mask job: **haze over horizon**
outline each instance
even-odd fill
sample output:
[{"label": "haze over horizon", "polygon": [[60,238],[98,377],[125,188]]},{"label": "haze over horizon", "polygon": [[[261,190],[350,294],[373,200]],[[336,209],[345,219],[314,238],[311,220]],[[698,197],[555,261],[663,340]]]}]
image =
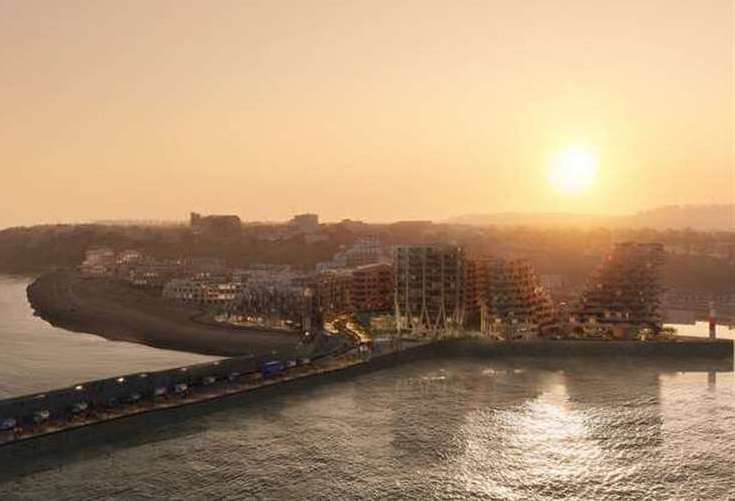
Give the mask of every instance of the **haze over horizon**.
[{"label": "haze over horizon", "polygon": [[[0,109],[0,148],[3,166],[0,228],[38,223],[114,219],[183,219],[189,211],[238,214],[246,220],[286,220],[295,212],[311,211],[332,222],[347,217],[372,221],[411,219],[445,220],[453,216],[501,212],[626,214],[668,205],[733,203],[733,5],[731,0],[619,2],[596,0],[449,2],[440,1],[264,2],[13,2],[0,0]],[[559,157],[562,173],[552,172]]]}]

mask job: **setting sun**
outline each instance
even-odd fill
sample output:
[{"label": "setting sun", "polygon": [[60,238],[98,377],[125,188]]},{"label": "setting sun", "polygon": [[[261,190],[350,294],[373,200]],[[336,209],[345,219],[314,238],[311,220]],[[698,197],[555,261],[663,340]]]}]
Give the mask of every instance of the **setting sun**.
[{"label": "setting sun", "polygon": [[576,146],[567,148],[557,153],[552,159],[549,178],[551,183],[558,192],[565,194],[579,194],[587,190],[594,183],[597,173],[598,159],[596,154],[591,150],[585,147]]}]

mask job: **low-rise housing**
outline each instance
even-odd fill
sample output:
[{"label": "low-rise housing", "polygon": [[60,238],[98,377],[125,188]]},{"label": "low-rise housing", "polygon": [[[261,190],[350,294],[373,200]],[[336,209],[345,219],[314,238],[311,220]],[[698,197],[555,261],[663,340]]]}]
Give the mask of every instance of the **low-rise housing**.
[{"label": "low-rise housing", "polygon": [[243,284],[239,283],[189,279],[172,279],[163,286],[162,296],[167,299],[191,304],[216,306],[225,307],[233,307],[236,301],[240,298],[243,288]]}]

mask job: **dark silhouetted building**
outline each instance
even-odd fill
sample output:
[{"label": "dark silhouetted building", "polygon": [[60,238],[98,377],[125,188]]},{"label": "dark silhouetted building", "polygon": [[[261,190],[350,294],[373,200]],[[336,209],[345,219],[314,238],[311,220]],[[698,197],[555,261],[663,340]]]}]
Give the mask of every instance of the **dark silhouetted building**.
[{"label": "dark silhouetted building", "polygon": [[662,328],[662,318],[659,312],[660,297],[663,290],[660,281],[659,270],[664,258],[664,250],[662,245],[657,243],[645,243],[625,242],[617,245],[593,274],[581,296],[575,317],[582,323],[589,322],[612,325],[627,324],[640,327],[651,327],[656,333]]},{"label": "dark silhouetted building", "polygon": [[209,215],[203,216],[200,214],[193,212],[190,215],[190,226],[193,234],[212,237],[231,237],[240,235],[242,230],[241,220],[237,215]]}]

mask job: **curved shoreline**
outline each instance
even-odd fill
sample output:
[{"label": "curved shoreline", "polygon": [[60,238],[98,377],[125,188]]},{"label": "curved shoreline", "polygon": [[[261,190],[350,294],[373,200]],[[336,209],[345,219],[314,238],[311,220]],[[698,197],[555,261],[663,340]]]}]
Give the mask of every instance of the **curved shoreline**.
[{"label": "curved shoreline", "polygon": [[286,355],[303,351],[299,344],[300,336],[296,333],[255,330],[211,325],[192,320],[200,311],[189,307],[170,303],[146,291],[133,288],[121,282],[108,279],[86,279],[71,271],[55,271],[39,276],[27,289],[28,300],[36,315],[53,325],[71,331],[95,334],[111,340],[133,342],[157,348],[189,352],[213,356],[263,355],[274,351]]}]

